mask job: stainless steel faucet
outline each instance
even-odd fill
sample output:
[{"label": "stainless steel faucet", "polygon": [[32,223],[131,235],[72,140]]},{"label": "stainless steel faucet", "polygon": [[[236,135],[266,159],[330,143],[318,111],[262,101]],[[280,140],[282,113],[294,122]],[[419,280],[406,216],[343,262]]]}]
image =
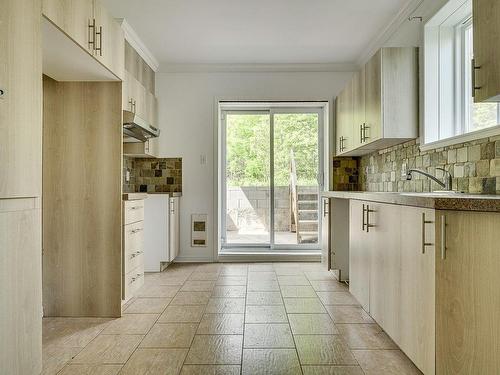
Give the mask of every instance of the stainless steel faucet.
[{"label": "stainless steel faucet", "polygon": [[449,191],[453,190],[452,189],[452,177],[450,172],[442,168],[435,168],[436,170],[440,170],[444,172],[444,176],[443,178],[444,182],[440,180],[434,176],[424,171],[417,169],[409,169],[407,172],[407,180],[412,180],[412,173],[418,173],[423,175],[431,179],[441,186],[444,190]]}]

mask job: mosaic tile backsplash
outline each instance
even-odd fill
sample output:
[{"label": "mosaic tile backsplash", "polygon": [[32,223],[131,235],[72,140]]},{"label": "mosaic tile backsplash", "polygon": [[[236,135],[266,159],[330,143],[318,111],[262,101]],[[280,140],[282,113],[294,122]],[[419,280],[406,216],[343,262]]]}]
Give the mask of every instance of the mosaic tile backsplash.
[{"label": "mosaic tile backsplash", "polygon": [[340,191],[356,191],[360,190],[359,183],[359,175],[358,160],[355,158],[349,158],[346,157],[342,158],[333,158],[333,171],[332,182],[333,190]]},{"label": "mosaic tile backsplash", "polygon": [[[124,157],[123,162],[123,193],[141,192],[156,193],[182,192],[182,158],[161,158],[163,159],[150,158],[152,159]],[[130,173],[130,181],[125,181],[127,169]]]},{"label": "mosaic tile backsplash", "polygon": [[362,190],[371,191],[400,192],[426,192],[443,189],[438,185],[422,175],[414,174],[412,181],[407,181],[403,173],[407,168],[421,169],[438,177],[443,178],[443,172],[435,169],[439,166],[450,172],[453,177],[453,190],[477,194],[500,194],[500,136],[496,136],[436,149],[424,152],[420,151],[419,146],[416,141],[412,141],[386,149],[361,157],[360,162],[361,175],[360,180]]}]

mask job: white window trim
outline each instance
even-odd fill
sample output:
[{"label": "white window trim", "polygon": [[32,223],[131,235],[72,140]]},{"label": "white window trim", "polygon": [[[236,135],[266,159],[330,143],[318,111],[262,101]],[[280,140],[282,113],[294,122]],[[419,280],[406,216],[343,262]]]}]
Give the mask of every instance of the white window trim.
[{"label": "white window trim", "polygon": [[[493,136],[500,135],[500,125],[466,133],[464,133],[466,125],[465,117],[468,113],[463,93],[469,80],[463,78],[466,73],[463,64],[451,74],[456,76],[454,97],[447,100],[450,106],[450,100],[454,101],[454,110],[449,109],[443,112],[441,107],[445,105],[440,96],[445,95],[441,90],[442,80],[440,73],[442,67],[441,38],[440,27],[453,17],[460,17],[458,10],[468,3],[470,4],[470,0],[450,0],[426,23],[424,30],[424,110],[423,122],[420,136],[421,150],[425,151]],[[461,31],[456,30],[454,38],[455,60],[464,54],[463,38],[459,38],[459,32],[463,33],[466,28],[460,27]],[[455,125],[443,129],[442,122],[453,121]],[[455,134],[462,133],[457,135],[444,136],[443,132],[449,133],[451,129]],[[452,120],[443,118],[444,115],[456,117]],[[426,142],[426,139],[438,139],[435,141]],[[468,20],[464,18],[464,26]],[[453,69],[457,68],[457,63]]]}]

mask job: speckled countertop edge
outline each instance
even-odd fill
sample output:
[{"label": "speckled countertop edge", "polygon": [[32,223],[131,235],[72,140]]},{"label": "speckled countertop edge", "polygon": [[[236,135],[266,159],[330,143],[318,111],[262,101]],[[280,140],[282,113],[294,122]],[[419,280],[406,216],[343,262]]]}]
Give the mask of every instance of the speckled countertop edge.
[{"label": "speckled countertop edge", "polygon": [[407,195],[399,193],[371,192],[355,192],[333,191],[327,191],[322,193],[323,197],[331,198],[350,199],[360,200],[392,204],[403,205],[442,210],[478,211],[485,212],[500,212],[500,195],[473,195],[469,194],[444,196],[427,195],[424,193],[415,193],[415,195]]}]

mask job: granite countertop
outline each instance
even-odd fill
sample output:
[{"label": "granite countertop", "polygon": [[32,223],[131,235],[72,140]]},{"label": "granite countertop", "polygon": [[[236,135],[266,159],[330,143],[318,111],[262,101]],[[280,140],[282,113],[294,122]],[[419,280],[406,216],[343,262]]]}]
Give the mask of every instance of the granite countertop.
[{"label": "granite countertop", "polygon": [[331,191],[324,191],[321,196],[329,198],[351,199],[411,206],[434,209],[443,210],[480,211],[485,212],[500,212],[500,195],[478,195],[468,194],[439,192],[431,193],[415,193],[363,192]]}]

